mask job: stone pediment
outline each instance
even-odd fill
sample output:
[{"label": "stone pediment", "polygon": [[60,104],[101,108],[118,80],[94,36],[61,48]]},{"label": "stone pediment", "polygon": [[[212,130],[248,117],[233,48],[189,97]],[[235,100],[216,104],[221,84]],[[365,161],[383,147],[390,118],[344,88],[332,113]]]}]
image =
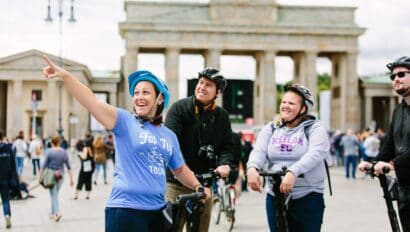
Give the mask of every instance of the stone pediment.
[{"label": "stone pediment", "polygon": [[[48,53],[34,49],[4,57],[0,58],[0,69],[10,69],[8,70],[16,69],[20,70],[25,69],[43,69],[46,64],[42,56],[42,55],[46,55],[57,64],[59,64],[59,57]],[[60,61],[63,63],[63,67],[68,70],[88,70],[87,66],[64,58]]]}]

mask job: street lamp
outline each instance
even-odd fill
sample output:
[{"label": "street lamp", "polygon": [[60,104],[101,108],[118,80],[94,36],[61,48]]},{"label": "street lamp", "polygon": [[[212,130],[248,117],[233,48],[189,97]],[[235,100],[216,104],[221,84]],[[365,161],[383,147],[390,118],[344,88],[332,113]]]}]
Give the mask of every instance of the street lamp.
[{"label": "street lamp", "polygon": [[[64,0],[57,0],[58,6],[59,28],[59,66],[63,68],[62,55],[62,26],[63,8],[63,4]],[[58,109],[58,124],[57,133],[61,136],[63,136],[62,119],[62,86],[63,84],[61,79],[57,79],[58,92],[59,96],[58,97],[59,102]],[[51,15],[51,0],[48,0],[47,12],[47,16],[45,19],[46,22],[50,23],[54,20],[53,19]],[[76,20],[74,17],[74,0],[71,0],[70,15],[69,22],[73,24]]]}]

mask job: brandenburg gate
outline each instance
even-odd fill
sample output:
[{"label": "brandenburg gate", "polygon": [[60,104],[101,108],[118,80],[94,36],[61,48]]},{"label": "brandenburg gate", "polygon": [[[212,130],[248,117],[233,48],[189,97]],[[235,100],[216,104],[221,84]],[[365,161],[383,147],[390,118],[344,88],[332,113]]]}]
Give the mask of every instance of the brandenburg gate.
[{"label": "brandenburg gate", "polygon": [[[203,54],[206,66],[220,67],[220,55],[252,55],[256,62],[256,75],[254,85],[254,106],[253,113],[256,124],[263,124],[272,120],[276,112],[276,93],[275,58],[280,55],[292,58],[294,65],[293,81],[309,88],[314,96],[318,96],[316,63],[317,57],[327,57],[331,63],[331,91],[332,101],[331,108],[332,128],[345,129],[349,127],[359,130],[360,120],[359,97],[357,73],[358,37],[365,31],[355,23],[355,7],[294,6],[280,5],[274,0],[211,0],[207,3],[125,1],[126,20],[120,23],[119,29],[126,45],[126,52],[121,62],[124,78],[137,69],[139,53],[163,53],[165,57],[165,78],[172,95],[178,96],[179,69],[179,54]],[[127,108],[130,104],[127,82],[123,81],[121,91],[123,95],[117,99],[126,99],[119,105]],[[174,97],[172,101],[178,100]]]}]

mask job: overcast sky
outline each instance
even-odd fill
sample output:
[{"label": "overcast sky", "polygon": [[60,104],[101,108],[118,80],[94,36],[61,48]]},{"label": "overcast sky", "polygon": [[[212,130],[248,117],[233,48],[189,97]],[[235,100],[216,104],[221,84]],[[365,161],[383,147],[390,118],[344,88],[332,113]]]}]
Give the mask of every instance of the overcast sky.
[{"label": "overcast sky", "polygon": [[[358,75],[369,75],[386,71],[385,64],[395,58],[404,55],[410,55],[410,16],[408,16],[410,9],[410,1],[406,0],[331,0],[277,0],[279,4],[296,5],[322,5],[357,6],[356,17],[357,25],[368,29],[359,39]],[[64,8],[62,42],[62,56],[86,65],[93,70],[119,69],[120,57],[125,54],[124,42],[119,35],[118,22],[126,20],[123,8],[123,0],[75,0],[75,15],[78,21],[74,24],[68,24],[70,0],[64,0]],[[52,5],[52,14],[54,21],[48,24],[44,21],[47,13],[47,0],[0,0],[0,58],[10,55],[32,49],[36,49],[57,55],[59,54],[59,40],[57,8],[57,4]],[[226,57],[221,60],[221,66],[224,72],[232,76],[245,75],[254,75],[254,62],[248,58],[234,59]],[[163,60],[157,56],[147,56],[138,63],[145,68],[154,70],[159,76],[163,75]],[[288,59],[279,59],[280,68],[277,68],[279,73],[277,78],[283,82],[292,77],[292,66]],[[181,68],[182,75],[190,75],[201,68],[202,58],[198,57],[190,58],[197,61],[194,65],[188,65],[186,57],[181,59]],[[329,63],[323,61],[318,63],[318,72],[324,72],[329,70]],[[244,67],[244,70],[238,69],[237,66]],[[56,0],[50,0],[56,4]]]}]

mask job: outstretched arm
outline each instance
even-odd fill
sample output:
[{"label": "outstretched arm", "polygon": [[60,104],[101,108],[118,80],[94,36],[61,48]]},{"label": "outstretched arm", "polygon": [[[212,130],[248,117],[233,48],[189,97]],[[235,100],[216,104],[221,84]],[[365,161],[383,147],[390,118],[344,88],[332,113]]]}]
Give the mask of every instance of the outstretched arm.
[{"label": "outstretched arm", "polygon": [[57,77],[61,77],[64,82],[64,85],[71,95],[73,95],[96,119],[99,122],[108,130],[112,129],[115,125],[117,118],[117,113],[116,109],[112,106],[104,102],[98,100],[92,91],[86,86],[77,79],[74,75],[62,68],[53,63],[48,57],[44,55],[43,57],[48,64],[48,66],[43,69],[44,74],[47,79],[51,79]]}]

